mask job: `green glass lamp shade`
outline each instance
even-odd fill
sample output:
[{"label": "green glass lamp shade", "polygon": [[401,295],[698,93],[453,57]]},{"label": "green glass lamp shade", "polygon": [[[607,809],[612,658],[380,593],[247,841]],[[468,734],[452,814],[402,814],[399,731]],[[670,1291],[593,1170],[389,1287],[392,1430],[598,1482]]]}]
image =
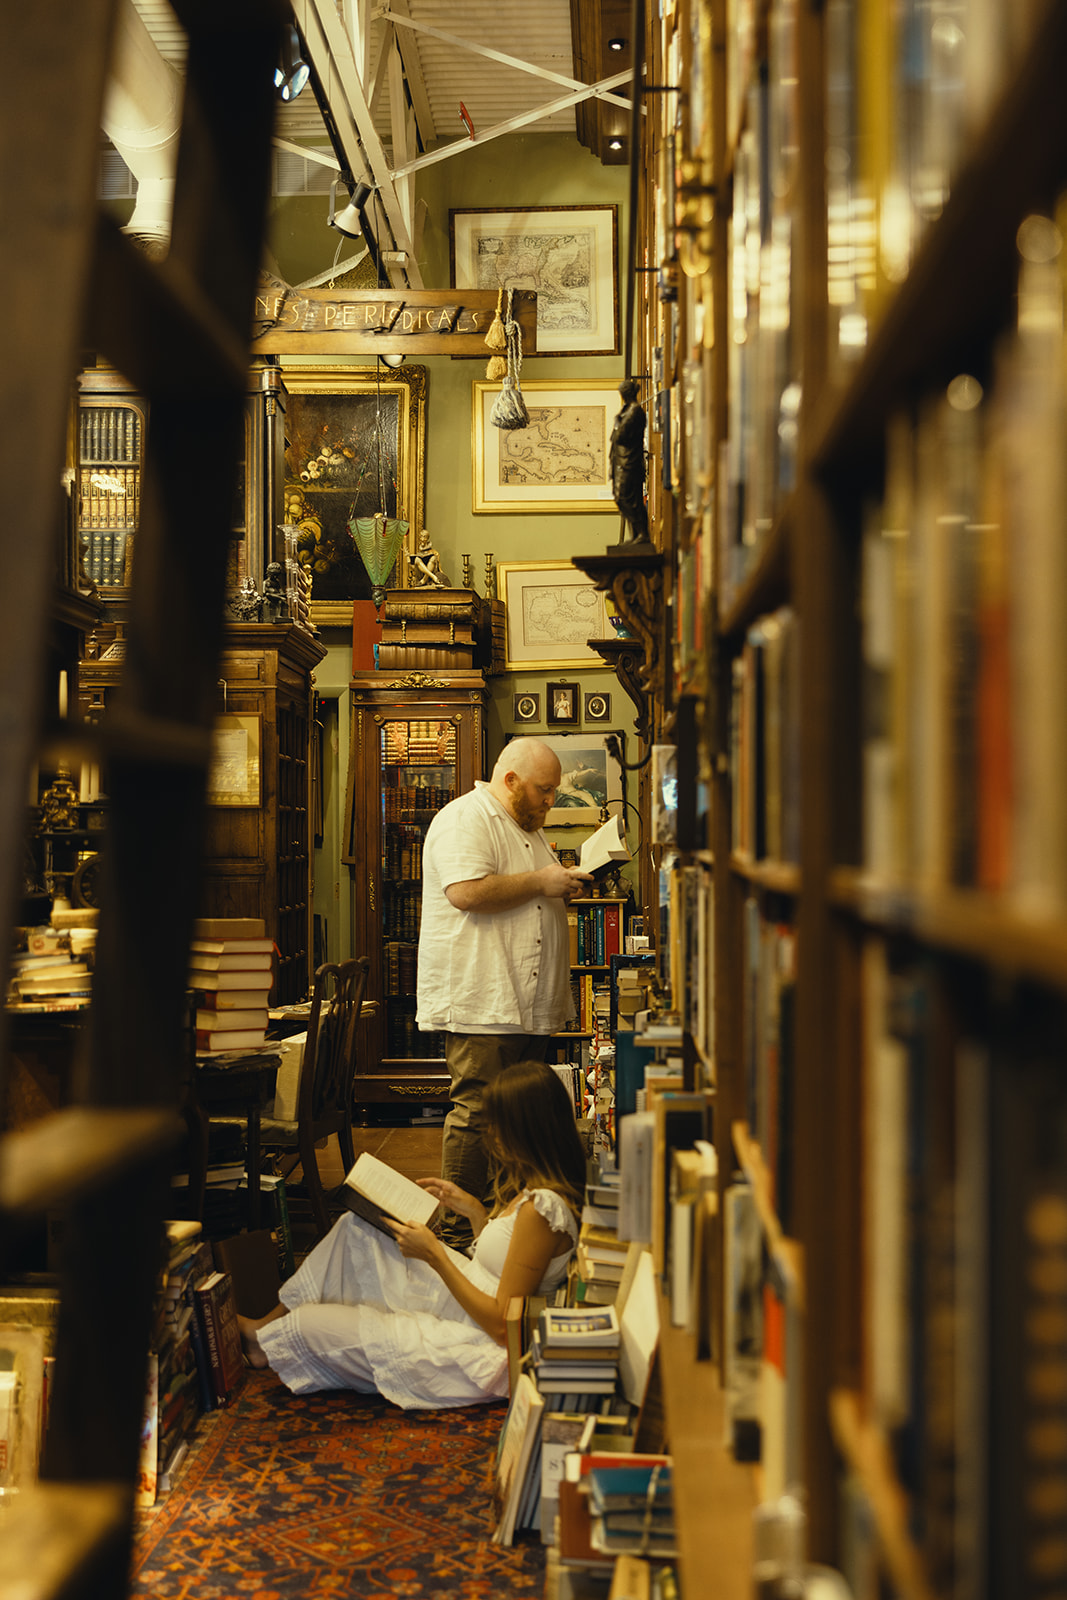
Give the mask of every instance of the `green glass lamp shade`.
[{"label": "green glass lamp shade", "polygon": [[369,518],[354,517],[349,519],[348,526],[372,584],[372,595],[376,607],[380,609],[385,597],[385,582],[395,563],[401,545],[409,527],[409,521],[388,518],[380,512]]}]

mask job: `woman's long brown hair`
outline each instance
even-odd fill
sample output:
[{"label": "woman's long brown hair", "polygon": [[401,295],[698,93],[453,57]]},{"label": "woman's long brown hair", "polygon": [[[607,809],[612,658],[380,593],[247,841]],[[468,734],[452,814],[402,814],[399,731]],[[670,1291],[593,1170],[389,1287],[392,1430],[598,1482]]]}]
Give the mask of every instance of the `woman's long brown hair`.
[{"label": "woman's long brown hair", "polygon": [[488,1152],[495,1163],[494,1182],[497,1212],[525,1188],[549,1188],[559,1193],[577,1217],[581,1215],[586,1177],[586,1158],[570,1096],[556,1072],[543,1062],[520,1062],[502,1071],[487,1087],[483,1102],[483,1135]]}]

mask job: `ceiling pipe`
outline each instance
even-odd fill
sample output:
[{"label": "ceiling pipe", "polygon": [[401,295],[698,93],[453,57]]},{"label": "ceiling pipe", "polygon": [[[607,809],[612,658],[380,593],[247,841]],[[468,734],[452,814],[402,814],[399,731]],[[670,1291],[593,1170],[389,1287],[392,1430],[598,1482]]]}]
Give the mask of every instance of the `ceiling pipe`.
[{"label": "ceiling pipe", "polygon": [[123,231],[136,238],[146,252],[156,257],[165,254],[169,245],[177,152],[181,121],[183,86],[181,75],[161,56],[132,0],[120,0],[116,20],[111,76],[103,112],[103,129],[137,180],[137,194],[134,212]]}]

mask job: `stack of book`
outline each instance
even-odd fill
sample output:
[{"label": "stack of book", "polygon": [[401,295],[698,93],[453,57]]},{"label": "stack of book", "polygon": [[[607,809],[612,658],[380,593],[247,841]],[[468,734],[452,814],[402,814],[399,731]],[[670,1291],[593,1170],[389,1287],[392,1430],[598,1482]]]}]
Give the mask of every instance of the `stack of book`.
[{"label": "stack of book", "polygon": [[624,1273],[629,1241],[620,1238],[618,1228],[621,1174],[615,1169],[601,1170],[587,1186],[575,1261],[576,1271],[575,1297],[579,1303],[590,1305],[606,1305],[615,1302]]},{"label": "stack of book", "polygon": [[559,1490],[559,1508],[555,1531],[559,1563],[563,1566],[612,1573],[621,1557],[634,1554],[667,1560],[675,1553],[675,1543],[670,1456],[592,1449],[567,1454]]},{"label": "stack of book", "polygon": [[89,1005],[91,985],[91,970],[87,961],[73,959],[68,940],[61,944],[57,940],[50,948],[16,953],[11,957],[11,973],[8,997],[9,1004],[41,1010],[67,1010],[83,1008]]},{"label": "stack of book", "polygon": [[137,1490],[138,1505],[154,1505],[158,1491],[170,1488],[205,1404],[194,1311],[187,1294],[188,1285],[214,1266],[210,1246],[203,1238],[200,1222],[193,1221],[167,1222],[167,1259],[160,1273],[150,1351]]},{"label": "stack of book", "polygon": [[549,1306],[542,1308],[531,1342],[530,1359],[532,1374],[546,1406],[553,1411],[587,1413],[609,1409],[617,1390],[620,1347],[620,1328],[614,1307],[609,1305],[589,1310]]},{"label": "stack of book", "polygon": [[268,1004],[272,984],[273,942],[266,934],[263,919],[208,918],[197,921],[190,949],[189,984],[193,994],[196,1053],[201,1056],[253,1050],[264,1044],[269,1017]]}]

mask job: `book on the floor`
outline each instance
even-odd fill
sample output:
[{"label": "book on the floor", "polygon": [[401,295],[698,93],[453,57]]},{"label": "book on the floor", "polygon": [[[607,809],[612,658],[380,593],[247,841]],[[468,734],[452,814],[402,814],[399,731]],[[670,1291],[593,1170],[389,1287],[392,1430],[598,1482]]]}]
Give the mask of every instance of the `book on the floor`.
[{"label": "book on the floor", "polygon": [[622,834],[618,815],[613,815],[582,844],[579,856],[579,868],[592,874],[617,862],[629,860],[632,856]]},{"label": "book on the floor", "polygon": [[232,1281],[228,1273],[216,1270],[197,1282],[194,1295],[214,1384],[216,1405],[220,1408],[227,1406],[237,1393],[243,1379],[244,1365]]},{"label": "book on the floor", "polygon": [[337,1198],[354,1212],[391,1237],[390,1219],[408,1223],[420,1223],[431,1227],[438,1213],[438,1204],[432,1194],[369,1152],[363,1151],[359,1156],[340,1188]]},{"label": "book on the floor", "polygon": [[539,1433],[544,1404],[532,1379],[525,1372],[520,1376],[503,1424],[497,1457],[494,1487],[494,1507],[498,1521],[492,1537],[493,1544],[510,1545],[515,1534],[519,1510]]},{"label": "book on the floor", "polygon": [[280,1281],[277,1245],[269,1227],[241,1232],[224,1239],[215,1240],[213,1246],[215,1260],[219,1270],[229,1273],[232,1281],[236,1309],[239,1314],[254,1318],[262,1317],[277,1307]]},{"label": "book on the floor", "polygon": [[572,1346],[576,1348],[620,1347],[620,1327],[614,1306],[599,1307],[595,1311],[572,1308],[546,1306],[541,1312],[539,1324],[542,1346],[546,1351],[558,1346]]}]

